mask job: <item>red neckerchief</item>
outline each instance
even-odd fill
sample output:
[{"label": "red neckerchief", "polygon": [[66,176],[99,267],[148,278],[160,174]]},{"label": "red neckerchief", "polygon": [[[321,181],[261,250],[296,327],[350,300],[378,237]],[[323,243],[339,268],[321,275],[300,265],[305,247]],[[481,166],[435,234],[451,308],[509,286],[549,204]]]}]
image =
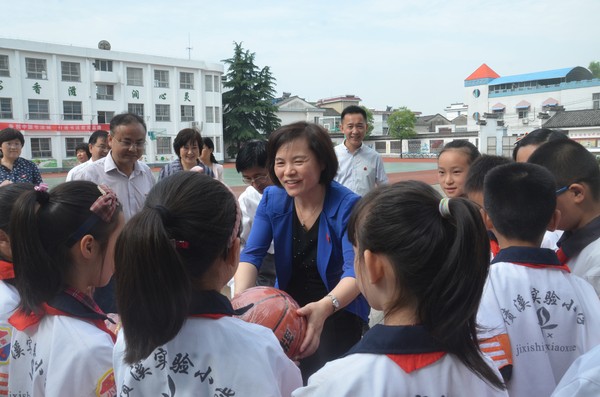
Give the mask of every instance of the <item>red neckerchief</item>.
[{"label": "red neckerchief", "polygon": [[500,247],[497,240],[490,239],[490,248],[491,252],[494,257],[497,255],[500,250]]},{"label": "red neckerchief", "polygon": [[559,260],[562,265],[566,265],[569,259],[561,247],[556,252],[556,254]]},{"label": "red neckerchief", "polygon": [[403,369],[407,373],[413,372],[415,370],[420,369],[434,363],[442,358],[446,353],[444,352],[433,352],[431,353],[407,354],[387,354],[386,356]]},{"label": "red neckerchief", "polygon": [[14,279],[15,277],[14,271],[14,267],[12,263],[6,261],[0,260],[0,280],[7,280]]},{"label": "red neckerchief", "polygon": [[100,329],[108,334],[115,343],[116,335],[108,329],[104,321],[106,316],[93,300],[85,294],[69,287],[63,292],[72,297],[89,309],[98,315],[99,318],[84,318],[62,310],[53,307],[44,302],[39,313],[34,313],[26,314],[23,310],[19,309],[9,318],[9,323],[19,330],[22,331],[39,323],[45,315],[49,315],[66,316],[81,319],[90,322]]}]

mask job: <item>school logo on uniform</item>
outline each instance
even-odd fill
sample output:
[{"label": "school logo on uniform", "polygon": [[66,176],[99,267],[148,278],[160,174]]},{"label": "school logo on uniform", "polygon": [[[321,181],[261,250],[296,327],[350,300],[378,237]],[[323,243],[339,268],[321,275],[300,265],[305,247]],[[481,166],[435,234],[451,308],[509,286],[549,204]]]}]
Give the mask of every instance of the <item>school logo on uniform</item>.
[{"label": "school logo on uniform", "polygon": [[9,327],[0,327],[0,365],[5,365],[9,363],[10,354],[11,330]]},{"label": "school logo on uniform", "polygon": [[110,369],[98,380],[96,390],[96,397],[116,397],[117,393],[113,369]]}]

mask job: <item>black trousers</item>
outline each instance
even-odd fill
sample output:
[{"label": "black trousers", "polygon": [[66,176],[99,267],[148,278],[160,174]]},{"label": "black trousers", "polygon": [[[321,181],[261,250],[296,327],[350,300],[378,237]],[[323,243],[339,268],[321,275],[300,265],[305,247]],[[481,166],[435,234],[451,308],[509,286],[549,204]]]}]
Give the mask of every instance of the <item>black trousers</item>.
[{"label": "black trousers", "polygon": [[319,348],[314,354],[304,359],[300,360],[300,368],[304,384],[306,385],[308,378],[322,367],[328,362],[338,358],[345,353],[360,340],[363,332],[364,321],[356,315],[345,310],[341,310],[332,315],[325,321],[320,340]]}]

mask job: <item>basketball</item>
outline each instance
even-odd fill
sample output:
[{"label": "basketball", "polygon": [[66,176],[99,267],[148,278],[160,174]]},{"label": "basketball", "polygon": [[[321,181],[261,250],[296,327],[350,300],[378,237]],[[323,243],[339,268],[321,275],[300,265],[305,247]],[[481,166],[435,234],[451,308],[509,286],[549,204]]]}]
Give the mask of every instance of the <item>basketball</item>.
[{"label": "basketball", "polygon": [[258,324],[271,329],[280,343],[284,351],[288,357],[293,358],[298,355],[304,336],[307,327],[305,318],[295,313],[299,306],[296,301],[285,292],[275,288],[269,287],[254,287],[246,290],[232,299],[231,303],[234,309],[238,310],[247,307],[246,311],[237,317],[247,322]]}]

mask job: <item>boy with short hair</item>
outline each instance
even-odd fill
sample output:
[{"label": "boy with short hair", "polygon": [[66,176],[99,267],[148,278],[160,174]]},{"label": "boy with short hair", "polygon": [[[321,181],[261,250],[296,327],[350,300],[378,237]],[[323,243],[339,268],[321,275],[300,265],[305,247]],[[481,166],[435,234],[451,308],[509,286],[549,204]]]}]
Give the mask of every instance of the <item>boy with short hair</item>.
[{"label": "boy with short hair", "polygon": [[[501,156],[489,155],[483,155],[476,159],[471,165],[468,172],[466,181],[463,189],[469,200],[473,201],[475,203],[482,209],[484,208],[483,191],[484,187],[484,178],[489,171],[498,166],[511,163],[510,159]],[[488,235],[490,239],[490,250],[492,259],[499,251],[499,247],[497,239],[491,230],[488,230]]]},{"label": "boy with short hair", "polygon": [[[266,165],[267,155],[267,142],[263,140],[249,140],[239,151],[236,158],[236,171],[242,175],[242,179],[248,186],[244,192],[239,196],[238,200],[242,214],[242,233],[240,237],[242,242],[241,251],[243,249],[250,233],[256,211],[262,197],[264,191],[267,187],[272,185]],[[273,244],[272,243],[264,259],[257,278],[257,285],[262,286],[273,286],[275,282],[275,269]]]},{"label": "boy with short hair", "polygon": [[594,156],[583,146],[572,140],[559,140],[549,142],[539,147],[529,158],[529,162],[543,166],[553,174],[556,181],[557,208],[561,213],[561,218],[557,228],[565,231],[557,243],[559,248],[558,255],[562,262],[567,264],[574,274],[580,276],[592,284],[596,292],[600,296],[600,169]]},{"label": "boy with short hair", "polygon": [[554,250],[539,247],[546,229],[553,229],[560,219],[560,212],[556,210],[555,181],[551,174],[541,166],[524,163],[514,163],[497,167],[489,172],[484,181],[484,221],[497,237],[501,249],[492,262],[478,313],[478,323],[481,327],[480,346],[495,362],[506,380],[509,396],[549,396],[572,362],[579,356],[600,343],[600,302],[593,289],[587,282],[571,274],[567,266],[561,264]]}]

